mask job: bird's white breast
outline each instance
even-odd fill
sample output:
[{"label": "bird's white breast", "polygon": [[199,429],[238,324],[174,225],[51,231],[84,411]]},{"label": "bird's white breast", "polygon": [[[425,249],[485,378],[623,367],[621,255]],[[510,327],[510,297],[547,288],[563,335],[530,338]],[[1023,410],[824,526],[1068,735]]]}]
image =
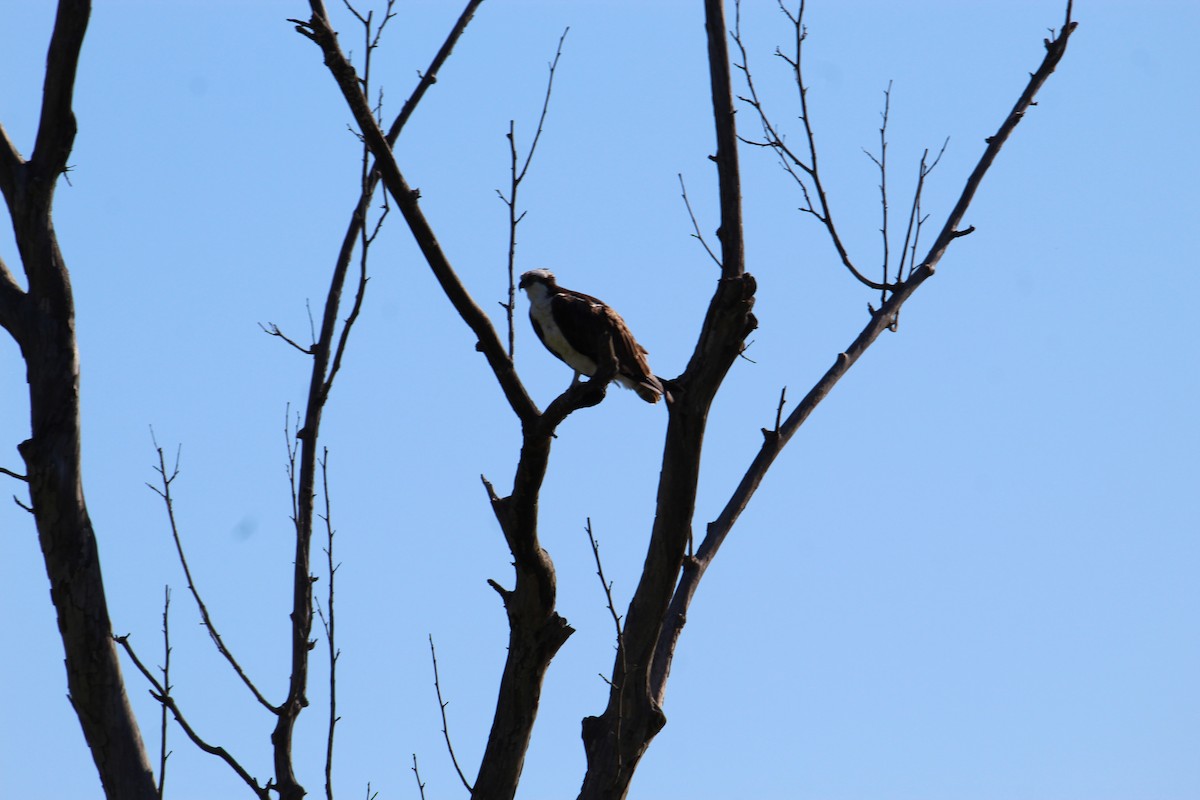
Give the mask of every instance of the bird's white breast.
[{"label": "bird's white breast", "polygon": [[544,344],[578,373],[589,376],[594,375],[596,368],[595,362],[577,351],[568,341],[555,321],[552,311],[552,298],[543,285],[535,284],[527,289],[530,300],[530,315],[540,328]]}]

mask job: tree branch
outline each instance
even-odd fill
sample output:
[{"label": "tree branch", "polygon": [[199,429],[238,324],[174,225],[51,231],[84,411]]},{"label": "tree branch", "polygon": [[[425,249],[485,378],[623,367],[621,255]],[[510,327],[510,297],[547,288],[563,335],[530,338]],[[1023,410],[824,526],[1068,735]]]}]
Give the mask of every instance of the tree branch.
[{"label": "tree branch", "polygon": [[[172,649],[170,643],[169,625],[170,587],[166,586],[164,590],[164,603],[162,619],[162,629],[164,644],[164,662],[161,669],[162,675],[162,692],[163,696],[169,696],[172,688],[170,681],[170,659]],[[160,768],[157,792],[159,800],[163,800],[168,759],[170,754],[167,747],[168,735],[168,725],[167,708],[164,703],[161,709],[160,728]]]},{"label": "tree branch", "polygon": [[30,436],[17,447],[25,462],[31,502],[63,650],[69,696],[106,793],[132,800],[158,800],[153,771],[127,694],[111,627],[95,533],[85,503],[82,477],[79,354],[75,332],[75,309],[69,276],[53,227],[52,195],[72,149],[76,129],[72,103],[79,57],[90,15],[89,0],[59,0],[46,60],[41,111],[32,158],[24,162],[6,132],[0,131],[0,181],[28,289],[22,293],[6,266],[0,270],[0,324],[17,340],[25,362],[30,414]]},{"label": "tree branch", "polygon": [[151,696],[170,710],[176,721],[191,741],[202,751],[218,757],[226,763],[247,785],[260,800],[270,800],[270,785],[263,788],[231,754],[222,747],[212,745],[203,739],[188,722],[166,687],[159,683],[152,673],[138,657],[128,640],[128,635],[114,636],[113,640],[123,648],[135,666],[152,686]]},{"label": "tree branch", "polygon": [[327,474],[328,451],[325,447],[321,460],[322,490],[324,498],[325,512],[322,518],[325,524],[327,541],[324,552],[327,558],[327,599],[328,613],[323,612],[318,603],[317,608],[325,633],[329,658],[329,720],[326,743],[325,774],[325,787],[327,800],[333,800],[332,772],[334,748],[335,728],[340,719],[337,713],[337,665],[341,654],[336,643],[335,580],[339,565],[334,562],[333,549],[335,532],[331,522],[331,502]]},{"label": "tree branch", "polygon": [[174,512],[171,485],[179,475],[179,464],[178,453],[173,471],[169,476],[166,472],[164,451],[157,443],[152,429],[152,440],[160,463],[154,470],[159,473],[161,480],[161,488],[148,483],[148,487],[162,498],[165,505],[173,539],[188,586],[200,612],[203,624],[218,651],[232,667],[237,675],[259,703],[274,714],[280,713],[280,709],[268,701],[249,677],[226,645],[215,625],[194,581],[183,549],[182,542]]},{"label": "tree branch", "polygon": [[[805,3],[801,0],[797,13],[793,14],[779,1],[779,6],[792,25],[794,32],[794,59],[777,50],[775,54],[788,64],[793,74],[800,106],[800,118],[804,126],[808,155],[807,162],[792,150],[770,120],[758,96],[748,64],[748,56],[740,33],[740,0],[736,0],[735,5],[739,17],[732,37],[742,59],[741,66],[750,95],[741,99],[754,109],[759,119],[764,135],[764,141],[742,141],[775,150],[785,169],[801,189],[806,205],[802,210],[817,218],[825,227],[844,266],[861,283],[875,290],[883,291],[891,287],[870,280],[855,266],[837,231],[825,188],[820,176],[814,131],[807,103],[807,87],[804,82],[802,67],[803,43],[807,35],[803,22]],[[813,194],[817,199],[817,206],[813,202]],[[807,181],[813,183],[811,192]]]},{"label": "tree branch", "polygon": [[309,0],[313,15],[307,22],[298,22],[297,28],[321,48],[326,64],[342,92],[367,145],[376,159],[376,166],[440,286],[458,313],[478,338],[476,348],[484,354],[511,407],[522,422],[532,420],[539,412],[523,386],[489,318],[475,302],[458,277],[419,205],[419,194],[409,186],[398,166],[389,143],[373,116],[354,69],[341,51],[321,0]]},{"label": "tree branch", "polygon": [[704,0],[707,46],[717,150],[713,159],[717,166],[720,209],[721,276],[709,305],[693,354],[684,372],[675,381],[663,454],[655,517],[643,570],[625,616],[623,634],[613,666],[608,703],[601,715],[583,719],[587,769],[579,797],[583,800],[624,797],[639,760],[666,720],[661,708],[661,698],[650,678],[655,649],[691,534],[703,441],[710,403],[756,322],[751,312],[756,283],[744,268],[744,246],[736,130],[723,5],[722,0]]},{"label": "tree branch", "polygon": [[682,198],[694,231],[692,236],[699,241],[713,262],[720,268],[721,266],[721,261],[716,255],[710,247],[701,232],[696,218],[690,203],[682,175],[682,173],[677,173],[680,184]]},{"label": "tree branch", "polygon": [[976,190],[1004,143],[1032,104],[1036,93],[1054,71],[1065,53],[1069,38],[1078,25],[1070,18],[1072,4],[1068,1],[1066,23],[1056,38],[1046,40],[1047,54],[995,135],[988,138],[986,150],[968,179],[961,195],[937,239],[920,265],[899,285],[844,352],[839,354],[832,365],[776,431],[766,432],[762,446],[719,516],[709,526],[695,558],[686,563],[667,616],[667,624],[655,653],[654,683],[664,689],[675,647],[686,620],[686,613],[700,580],[738,518],[749,502],[775,458],[816,407],[880,335],[892,325],[901,307],[923,282],[934,274],[936,266],[952,241],[974,229],[957,229]]},{"label": "tree branch", "polygon": [[508,356],[510,360],[515,356],[515,332],[514,317],[516,305],[515,255],[517,226],[524,217],[526,212],[517,213],[517,201],[518,189],[529,168],[542,132],[547,114],[557,67],[562,54],[562,46],[570,27],[562,31],[555,55],[549,66],[549,74],[542,107],[535,134],[525,157],[524,163],[519,170],[515,138],[514,124],[511,120],[507,137],[510,148],[510,163],[511,169],[510,192],[507,197],[497,190],[498,194],[509,210],[508,285],[507,302],[502,304],[506,311],[508,331]]},{"label": "tree branch", "polygon": [[[446,712],[448,701],[444,701],[440,686],[440,681],[437,664],[436,652],[431,634],[429,638],[434,677],[435,689],[443,725],[442,731],[452,763],[463,785],[470,794],[474,791],[459,765],[448,730],[448,722]],[[414,772],[415,770],[415,755],[414,757]]]},{"label": "tree branch", "polygon": [[46,182],[41,190],[51,195],[58,176],[65,170],[76,132],[76,122],[72,107],[73,93],[79,57],[90,14],[90,0],[60,0],[53,33],[48,54],[39,127],[32,156],[30,161]]}]

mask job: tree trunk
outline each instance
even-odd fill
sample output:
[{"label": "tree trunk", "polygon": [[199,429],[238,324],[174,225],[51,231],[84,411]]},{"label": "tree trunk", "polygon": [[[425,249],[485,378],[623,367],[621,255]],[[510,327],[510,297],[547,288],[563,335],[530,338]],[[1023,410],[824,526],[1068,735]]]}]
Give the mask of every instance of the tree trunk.
[{"label": "tree trunk", "polygon": [[74,308],[69,276],[50,221],[55,184],[65,169],[77,127],[71,107],[76,69],[90,13],[89,0],[60,0],[47,58],[40,122],[32,157],[25,162],[0,126],[0,187],[8,207],[28,289],[22,290],[5,264],[0,261],[0,324],[14,337],[26,362],[31,414],[31,437],[18,446],[25,463],[31,501],[64,647],[70,699],[78,717],[108,798],[147,800],[158,797],[152,772],[125,689],[109,620],[96,542],[82,492],[79,361],[74,328]]}]

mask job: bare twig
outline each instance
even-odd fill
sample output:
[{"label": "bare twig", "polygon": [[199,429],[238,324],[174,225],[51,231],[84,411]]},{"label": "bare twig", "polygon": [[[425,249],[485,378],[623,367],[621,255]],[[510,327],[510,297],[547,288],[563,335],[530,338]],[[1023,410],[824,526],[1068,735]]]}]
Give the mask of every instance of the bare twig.
[{"label": "bare twig", "polygon": [[508,355],[511,360],[515,352],[515,327],[514,318],[516,303],[515,260],[517,227],[527,212],[517,212],[517,199],[519,187],[527,173],[543,131],[551,97],[554,79],[566,35],[570,31],[568,26],[560,36],[554,58],[549,65],[549,73],[541,111],[535,133],[522,165],[518,168],[519,161],[515,139],[515,123],[511,119],[507,135],[510,152],[510,189],[507,197],[498,189],[498,195],[508,208],[509,216],[508,277],[508,288],[507,303],[500,304],[506,309],[508,331]]},{"label": "bare twig", "polygon": [[[163,694],[169,697],[172,686],[170,682],[170,665],[171,649],[169,634],[169,611],[171,592],[167,585],[164,589],[164,603],[162,619],[162,629],[164,644],[164,662],[161,669]],[[164,798],[164,792],[167,763],[170,753],[167,747],[168,720],[167,707],[164,703],[161,708],[160,753],[160,771],[157,789],[159,799]]]},{"label": "bare twig", "polygon": [[[889,119],[892,82],[890,81],[884,92],[884,107],[881,113],[881,125],[879,130],[880,152],[878,158],[864,148],[864,152],[878,168],[880,173],[880,182],[879,186],[882,210],[882,220],[880,230],[882,238],[882,284],[886,287],[889,283],[890,247],[888,225],[887,152],[887,128]],[[886,288],[881,290],[880,303],[886,302],[888,292]]]},{"label": "bare twig", "polygon": [[[441,690],[435,649],[432,635],[429,635],[431,654],[436,692],[443,724],[442,730],[453,765],[462,783],[470,794],[474,791],[464,774],[458,763],[448,730],[446,710],[449,701],[444,701]],[[414,772],[415,770],[415,754],[414,756]]]},{"label": "bare twig", "polygon": [[[605,594],[607,607],[613,620],[616,635],[617,649],[621,663],[621,676],[627,675],[627,667],[621,616],[617,612],[612,594],[612,582],[608,581],[604,574],[597,541],[593,533],[590,517],[588,516],[585,529],[587,533],[597,568],[597,574]],[[619,711],[616,723],[616,734],[619,741],[621,735],[621,716]],[[623,686],[619,685],[614,687],[618,693],[618,697],[623,701]],[[601,678],[612,686],[612,682],[601,673]],[[620,764],[620,757],[618,753],[618,764]]]},{"label": "bare twig", "polygon": [[[928,215],[922,214],[921,203],[924,188],[925,180],[938,164],[948,145],[948,137],[932,162],[928,161],[929,152],[927,148],[923,153],[919,164],[918,177],[915,189],[903,246],[901,250],[901,271],[904,267],[904,260],[908,259],[908,270],[910,274],[915,265],[916,255],[921,229]],[[897,280],[904,280],[905,276],[902,270],[897,276]]]},{"label": "bare twig", "polygon": [[688,197],[682,173],[677,173],[681,189],[681,195],[693,227],[693,232],[692,237],[699,241],[712,260],[719,268],[721,264],[720,260],[708,244],[702,234]]},{"label": "bare twig", "polygon": [[409,119],[428,89],[438,80],[437,76],[442,66],[452,52],[483,0],[469,0],[437,53],[427,69],[422,73],[418,84],[403,106],[388,132],[387,137],[390,144],[394,144]]},{"label": "bare twig", "polygon": [[802,0],[795,15],[779,0],[779,6],[793,27],[793,57],[777,49],[775,55],[785,62],[792,73],[798,96],[800,110],[799,119],[803,122],[807,152],[802,156],[785,143],[785,138],[771,121],[758,95],[748,63],[748,57],[740,29],[740,0],[735,3],[736,19],[732,40],[739,50],[741,62],[738,66],[746,80],[748,95],[738,98],[755,110],[763,133],[762,140],[741,140],[746,143],[771,149],[776,152],[783,167],[798,185],[806,204],[801,210],[812,215],[824,225],[844,266],[861,283],[880,292],[892,288],[885,283],[878,283],[867,278],[853,263],[836,227],[827,194],[820,175],[814,129],[807,102],[808,89],[804,81],[802,52],[807,30],[803,22],[805,4]]},{"label": "bare twig", "polygon": [[487,314],[476,304],[455,272],[418,203],[419,194],[410,187],[402,174],[391,150],[391,133],[396,131],[396,123],[386,137],[374,118],[356,72],[341,50],[322,0],[309,0],[312,15],[308,21],[294,20],[297,30],[318,45],[335,80],[376,160],[376,168],[400,210],[426,260],[446,295],[459,314],[477,336],[477,347],[485,356],[511,407],[522,421],[531,421],[538,413],[537,408],[523,386]]},{"label": "bare twig", "polygon": [[412,768],[418,788],[420,797],[424,800],[425,796],[425,785],[422,781],[419,772],[416,753],[412,753],[412,760],[413,764]]},{"label": "bare twig", "polygon": [[223,760],[251,789],[260,800],[270,800],[270,785],[262,787],[233,756],[222,747],[212,745],[200,737],[184,717],[175,700],[168,693],[166,687],[159,683],[152,673],[138,657],[129,641],[129,635],[113,636],[113,640],[123,648],[135,666],[152,686],[151,696],[170,710],[173,716],[190,740],[200,749]]},{"label": "bare twig", "polygon": [[258,323],[260,328],[267,334],[281,339],[302,353],[308,355],[312,355],[314,351],[314,346],[304,347],[283,333],[276,323],[269,323],[269,325]]},{"label": "bare twig", "polygon": [[340,657],[340,650],[336,645],[335,610],[335,577],[339,567],[334,561],[333,548],[335,532],[331,523],[331,505],[327,475],[328,448],[324,448],[320,464],[322,473],[322,488],[325,506],[325,513],[322,517],[326,527],[327,541],[324,551],[327,557],[328,588],[327,593],[327,613],[317,603],[317,610],[325,632],[329,659],[329,718],[326,751],[325,772],[325,784],[327,800],[333,800],[332,770],[334,747],[335,728],[340,719],[337,713],[337,663]]},{"label": "bare twig", "polygon": [[155,470],[160,476],[161,488],[147,482],[148,487],[163,499],[166,509],[174,543],[190,591],[197,605],[204,626],[217,649],[260,704],[277,715],[281,709],[268,701],[249,677],[224,642],[201,596],[194,580],[185,554],[174,511],[171,485],[179,474],[179,460],[181,449],[177,450],[174,467],[169,475],[166,470],[164,450],[158,444],[152,428],[151,430],[152,441],[157,454],[159,463]]},{"label": "bare twig", "polygon": [[29,479],[27,475],[18,473],[4,467],[0,467],[0,473],[21,481],[28,483]]}]

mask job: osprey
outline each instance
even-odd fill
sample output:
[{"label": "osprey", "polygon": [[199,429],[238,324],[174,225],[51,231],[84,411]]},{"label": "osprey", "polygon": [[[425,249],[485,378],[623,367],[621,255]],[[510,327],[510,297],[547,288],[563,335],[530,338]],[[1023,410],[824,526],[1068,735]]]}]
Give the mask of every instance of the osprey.
[{"label": "osprey", "polygon": [[646,358],[647,351],[635,340],[620,315],[601,301],[588,295],[560,287],[552,273],[544,268],[526,271],[520,278],[519,287],[525,290],[530,300],[530,319],[535,333],[548,350],[574,370],[573,384],[580,374],[591,376],[596,372],[597,362],[606,337],[610,337],[618,365],[615,380],[624,387],[633,390],[646,402],[655,403],[666,393],[661,382],[651,371]]}]

